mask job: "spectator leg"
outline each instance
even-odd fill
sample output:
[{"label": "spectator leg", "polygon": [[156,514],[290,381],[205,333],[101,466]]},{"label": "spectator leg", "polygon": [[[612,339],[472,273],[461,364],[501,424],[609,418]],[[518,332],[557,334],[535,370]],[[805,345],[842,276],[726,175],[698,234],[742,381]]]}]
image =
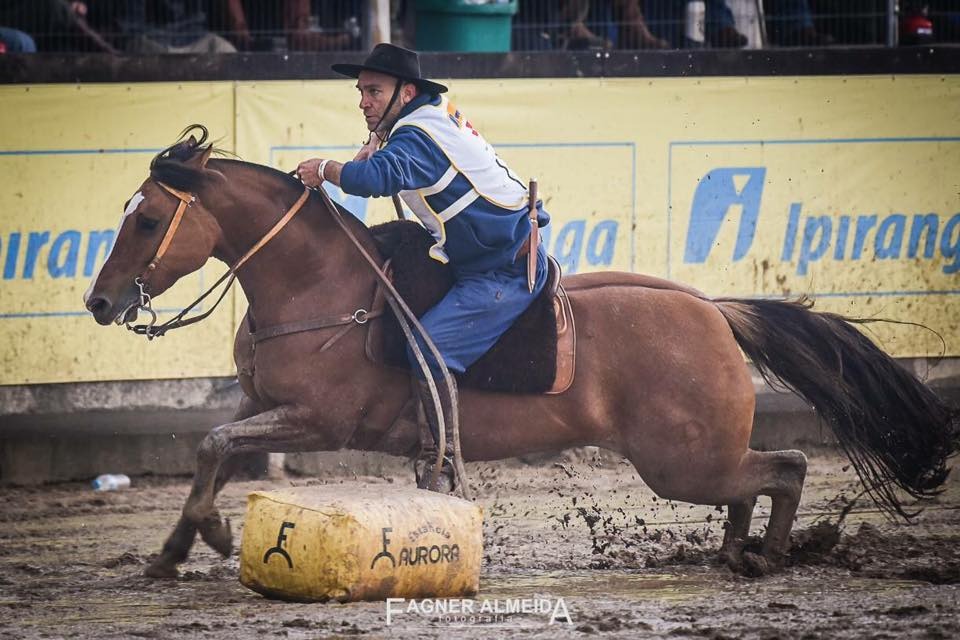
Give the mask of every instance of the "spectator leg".
[{"label": "spectator leg", "polygon": [[736,30],[734,17],[731,10],[724,0],[705,0],[705,29],[708,42],[714,47],[727,48],[741,48],[747,44],[747,38]]}]

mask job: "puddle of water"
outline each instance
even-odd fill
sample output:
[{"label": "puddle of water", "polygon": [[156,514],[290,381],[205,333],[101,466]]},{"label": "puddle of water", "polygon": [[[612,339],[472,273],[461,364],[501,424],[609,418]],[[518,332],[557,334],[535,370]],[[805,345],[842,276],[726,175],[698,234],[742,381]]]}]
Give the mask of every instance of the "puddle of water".
[{"label": "puddle of water", "polygon": [[110,600],[94,599],[65,600],[42,603],[31,603],[29,612],[18,616],[17,621],[18,626],[48,629],[56,629],[64,625],[80,623],[102,624],[106,623],[115,624],[155,621],[165,618],[176,612],[179,608],[172,605],[163,605],[125,601],[125,599]]},{"label": "puddle of water", "polygon": [[723,587],[722,581],[718,581],[715,576],[702,576],[679,574],[645,574],[616,571],[593,571],[589,572],[548,572],[481,578],[480,597],[513,598],[530,597],[536,593],[558,597],[593,597],[622,598],[632,600],[658,600],[677,601],[719,593]]},{"label": "puddle of water", "polygon": [[784,583],[775,583],[766,585],[762,582],[756,582],[755,590],[766,590],[770,593],[790,595],[858,593],[888,593],[911,590],[928,586],[926,582],[896,579],[857,578],[850,577],[841,583],[832,580],[828,586],[813,578],[802,581],[789,580]]},{"label": "puddle of water", "polygon": [[730,593],[736,591],[766,592],[771,595],[799,596],[814,594],[858,592],[885,593],[911,590],[922,587],[926,584],[918,581],[863,578],[850,578],[841,584],[833,583],[827,586],[815,578],[797,580],[793,577],[775,578],[737,583],[721,573],[687,574],[652,574],[609,570],[584,572],[542,572],[482,577],[479,597],[500,598],[529,598],[536,594],[558,597],[611,598],[638,601],[654,600],[675,602]]}]

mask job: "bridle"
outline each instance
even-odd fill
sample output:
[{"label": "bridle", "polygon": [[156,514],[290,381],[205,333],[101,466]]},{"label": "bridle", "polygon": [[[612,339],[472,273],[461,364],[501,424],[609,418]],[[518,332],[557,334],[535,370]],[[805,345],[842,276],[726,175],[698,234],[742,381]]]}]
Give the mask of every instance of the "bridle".
[{"label": "bridle", "polygon": [[[157,314],[152,308],[152,300],[147,290],[149,279],[153,274],[170,245],[186,210],[196,200],[195,196],[172,188],[165,184],[158,181],[158,185],[179,199],[180,202],[160,244],[154,256],[150,261],[144,271],[133,280],[139,291],[139,301],[135,305],[138,310],[146,311],[151,317],[150,321],[145,327],[143,331],[139,331],[132,325],[126,323],[127,328],[147,336],[149,340],[163,333],[153,334],[152,331],[157,319]],[[130,308],[129,306],[119,317],[121,319],[125,317]]]},{"label": "bridle", "polygon": [[[186,211],[196,200],[196,196],[173,188],[157,180],[158,185],[180,201],[156,253],[142,273],[133,280],[139,291],[139,300],[131,306],[149,313],[151,318],[147,324],[135,325],[125,323],[128,329],[140,335],[144,335],[150,340],[162,336],[169,331],[196,323],[208,317],[221,302],[236,280],[236,272],[242,266],[279,233],[302,208],[311,193],[306,188],[297,200],[267,233],[263,236],[228,269],[213,285],[170,320],[155,327],[157,316],[151,305],[151,297],[148,290],[151,277],[155,274],[174,237]],[[185,318],[187,314],[210,295],[226,280],[226,284],[216,301],[209,310],[190,318]],[[128,307],[119,317],[124,318],[131,307]]]}]

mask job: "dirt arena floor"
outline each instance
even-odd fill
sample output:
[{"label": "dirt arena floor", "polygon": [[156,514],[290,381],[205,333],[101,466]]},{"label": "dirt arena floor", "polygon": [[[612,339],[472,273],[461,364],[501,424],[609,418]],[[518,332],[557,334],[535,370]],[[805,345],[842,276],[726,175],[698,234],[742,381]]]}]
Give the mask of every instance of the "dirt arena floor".
[{"label": "dirt arena floor", "polygon": [[[397,615],[388,626],[383,602],[343,604],[295,604],[268,600],[239,585],[237,556],[224,561],[199,542],[178,580],[156,581],[141,576],[145,564],[170,532],[188,490],[188,479],[135,478],[131,490],[99,495],[82,483],[0,490],[0,638],[316,638],[321,637],[572,638],[960,638],[960,482],[954,476],[942,497],[931,503],[913,526],[888,522],[865,499],[857,500],[838,530],[837,517],[860,490],[845,461],[829,452],[811,456],[810,470],[795,534],[790,566],[777,576],[757,579],[735,575],[713,561],[722,537],[723,514],[715,509],[657,500],[625,463],[607,457],[570,455],[534,466],[511,462],[468,466],[485,512],[485,549],[480,598],[562,598],[573,621],[551,624],[544,614],[507,614],[493,621],[452,627],[429,616]],[[315,484],[383,484],[412,482],[409,477],[329,477],[231,483],[219,500],[221,512],[231,518],[238,547],[246,494],[252,490]],[[769,504],[762,499],[754,519],[754,534],[760,534]]]}]

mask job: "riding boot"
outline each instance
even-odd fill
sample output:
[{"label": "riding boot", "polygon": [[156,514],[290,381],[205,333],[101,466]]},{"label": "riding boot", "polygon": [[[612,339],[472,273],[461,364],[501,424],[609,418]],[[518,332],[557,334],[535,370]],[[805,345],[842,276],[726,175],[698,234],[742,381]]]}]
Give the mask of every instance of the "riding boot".
[{"label": "riding boot", "polygon": [[[454,451],[453,424],[455,418],[453,414],[450,397],[442,388],[438,389],[443,413],[445,440],[443,463],[435,483],[430,484],[437,457],[439,434],[439,422],[429,386],[425,381],[417,381],[417,388],[425,418],[421,423],[420,435],[421,443],[421,452],[415,467],[418,488],[444,493],[453,493],[455,486],[455,474],[453,466]],[[456,397],[457,389],[454,381],[452,392]]]}]

